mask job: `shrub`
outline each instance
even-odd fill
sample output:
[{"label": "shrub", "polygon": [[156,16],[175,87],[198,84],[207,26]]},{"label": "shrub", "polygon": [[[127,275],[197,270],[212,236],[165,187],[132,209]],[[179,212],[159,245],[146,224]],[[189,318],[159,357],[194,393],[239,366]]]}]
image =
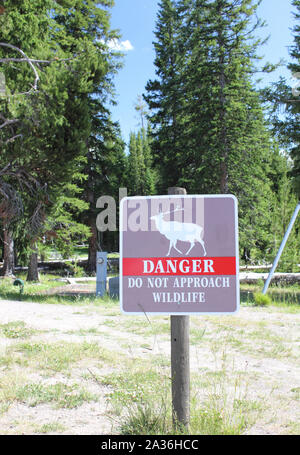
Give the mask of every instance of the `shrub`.
[{"label": "shrub", "polygon": [[256,305],[259,306],[267,306],[271,304],[272,302],[271,298],[267,295],[260,293],[254,293],[254,300]]}]

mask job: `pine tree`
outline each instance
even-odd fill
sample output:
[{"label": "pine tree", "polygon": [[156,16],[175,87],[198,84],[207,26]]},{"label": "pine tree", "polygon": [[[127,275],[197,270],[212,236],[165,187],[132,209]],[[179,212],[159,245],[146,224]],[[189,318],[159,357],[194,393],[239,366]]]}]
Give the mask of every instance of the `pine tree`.
[{"label": "pine tree", "polygon": [[130,133],[129,152],[127,160],[128,164],[127,179],[128,183],[127,184],[128,191],[130,195],[151,195],[156,193],[157,172],[153,166],[152,149],[151,151],[149,129],[146,131],[143,127],[136,133]]},{"label": "pine tree", "polygon": [[136,103],[135,102],[134,107],[136,111],[139,115],[139,122],[141,126],[141,128],[145,128],[146,126],[146,118],[148,113],[147,108],[147,106],[143,100],[143,99],[142,95],[138,95]]},{"label": "pine tree", "polygon": [[[42,211],[41,202],[48,200],[45,184],[36,171],[35,165],[27,154],[27,145],[24,139],[28,137],[28,131],[36,133],[36,125],[32,117],[32,105],[36,102],[37,92],[40,80],[40,65],[49,55],[50,31],[53,21],[47,13],[53,5],[52,0],[38,1],[34,7],[30,1],[14,1],[7,0],[0,16],[1,38],[0,54],[2,58],[1,65],[1,71],[4,76],[5,89],[0,101],[2,110],[1,115],[1,149],[0,163],[1,175],[0,179],[1,211],[1,219],[6,239],[4,243],[4,260],[3,274],[9,274],[13,273],[14,262],[12,258],[15,256],[13,245],[16,230],[15,226],[21,217],[28,215],[26,229],[35,229],[37,220],[42,218]],[[43,149],[34,154],[35,159],[43,157],[40,162],[46,157]],[[29,58],[39,59],[33,62]],[[28,214],[28,206],[32,208]],[[10,125],[5,128],[5,122]]]},{"label": "pine tree", "polygon": [[[89,251],[87,269],[88,273],[96,273],[96,253],[101,247],[98,240],[98,234],[96,226],[96,200],[103,194],[118,197],[116,185],[112,183],[114,176],[121,176],[123,168],[123,159],[124,147],[120,138],[119,127],[111,121],[108,104],[113,98],[113,85],[112,78],[120,65],[118,53],[109,50],[107,42],[118,38],[117,32],[110,30],[108,9],[114,3],[110,0],[100,2],[89,0],[76,0],[76,10],[71,9],[66,16],[63,10],[56,19],[67,31],[72,40],[67,44],[74,53],[74,45],[79,53],[84,51],[83,69],[85,76],[90,69],[89,78],[82,81],[87,87],[83,86],[83,98],[86,108],[85,118],[89,121],[89,130],[85,142],[85,156],[86,164],[84,168],[87,178],[83,186],[83,196],[90,208],[83,213],[82,218],[89,227],[91,234],[89,240]],[[119,162],[120,168],[116,169],[115,161]]]},{"label": "pine tree", "polygon": [[251,0],[239,0],[234,3],[230,0],[217,0],[210,2],[203,0],[196,0],[186,14],[185,28],[190,30],[185,52],[187,56],[185,71],[187,105],[185,111],[189,121],[185,135],[188,146],[183,181],[195,190],[206,192],[237,192],[237,183],[243,184],[243,177],[251,174],[251,166],[257,166],[268,151],[268,138],[260,101],[252,83],[257,44],[251,40],[250,25],[257,5]]},{"label": "pine tree", "polygon": [[[277,253],[297,203],[297,198],[293,188],[293,181],[290,176],[291,167],[292,167],[288,154],[283,154],[278,145],[272,156],[274,162],[272,167],[275,171],[273,176],[271,176],[274,195],[274,208],[272,211],[272,223],[270,231],[272,238],[267,256],[272,263]],[[300,252],[299,248],[300,240],[300,221],[298,218],[291,232],[277,267],[278,271],[289,272],[298,271],[298,266],[300,259]]]},{"label": "pine tree", "polygon": [[119,192],[119,188],[125,185],[125,145],[121,138],[119,126],[113,122],[108,118],[102,119],[100,124],[94,129],[89,141],[89,148],[87,156],[87,161],[84,172],[88,178],[82,184],[84,200],[88,203],[88,209],[82,214],[81,219],[90,229],[88,261],[87,270],[90,273],[96,273],[96,252],[104,248],[109,249],[116,247],[116,232],[104,232],[98,233],[96,226],[96,219],[97,215],[96,202],[98,198],[104,195],[112,196],[116,200],[118,200]]},{"label": "pine tree", "polygon": [[[261,91],[262,99],[265,102],[273,136],[276,141],[276,149],[272,156],[272,160],[269,177],[272,183],[272,188],[274,196],[274,203],[272,213],[272,222],[271,231],[273,236],[268,253],[270,260],[274,259],[296,206],[300,196],[300,169],[299,126],[300,102],[298,94],[282,76],[279,81]],[[297,219],[289,238],[278,265],[278,269],[284,271],[296,271],[300,258],[299,246],[300,220]],[[296,76],[300,72],[299,55],[299,24],[294,27],[294,44],[289,52],[294,61],[288,65],[288,69]],[[293,0],[292,4],[296,7],[295,18],[299,19],[300,1]]]},{"label": "pine tree", "polygon": [[181,169],[182,155],[185,149],[184,138],[184,120],[182,117],[182,109],[183,97],[182,88],[183,82],[181,78],[181,69],[184,57],[181,51],[178,41],[178,32],[181,21],[174,0],[162,0],[159,4],[159,9],[155,32],[156,40],[154,44],[156,55],[155,62],[157,79],[148,81],[144,97],[147,102],[151,112],[149,116],[152,128],[152,148],[155,165],[159,168],[160,180],[158,183],[158,191],[164,191],[169,186],[175,186],[179,181],[181,174]]},{"label": "pine tree", "polygon": [[[294,144],[291,150],[291,154],[294,164],[292,172],[292,175],[294,179],[294,187],[300,201],[300,133],[299,129],[300,117],[300,97],[295,95],[297,94],[293,91],[291,99],[288,103],[288,107],[290,112],[290,122],[288,128],[289,132],[289,136],[293,144]],[[297,74],[299,80],[300,70],[300,27],[299,23],[300,17],[300,0],[293,0],[292,4],[296,7],[296,11],[294,14],[296,20],[298,21],[294,28],[294,44],[290,52],[293,62],[288,65],[288,67],[293,74]]]},{"label": "pine tree", "polygon": [[[163,12],[158,17],[156,52],[156,61],[158,80],[147,84],[145,98],[153,112],[150,119],[154,127],[154,156],[160,158],[160,166],[165,186],[172,184],[186,187],[189,193],[233,193],[239,198],[241,246],[250,255],[253,249],[264,251],[270,241],[267,234],[270,223],[271,195],[270,181],[267,176],[270,163],[270,137],[259,96],[254,87],[252,80],[255,69],[256,53],[260,41],[252,35],[261,24],[259,20],[253,24],[258,2],[251,0],[195,0],[191,1],[179,0],[171,2],[162,2]],[[164,141],[165,137],[176,137],[175,148],[168,142]],[[166,34],[166,23],[173,23],[172,34]],[[176,113],[175,117],[169,116],[169,112]]]},{"label": "pine tree", "polygon": [[[51,65],[41,63],[39,91],[29,98],[29,102],[10,103],[10,107],[22,121],[18,129],[18,136],[22,136],[22,142],[9,144],[7,155],[11,161],[15,161],[24,168],[30,170],[30,176],[40,182],[41,187],[47,189],[48,203],[39,203],[40,211],[40,224],[34,232],[29,232],[33,246],[35,244],[51,207],[59,197],[66,184],[72,180],[75,174],[83,169],[84,163],[88,160],[90,134],[95,131],[93,118],[98,117],[101,124],[108,123],[109,112],[105,106],[112,93],[111,80],[118,67],[116,56],[110,52],[107,41],[117,36],[115,32],[110,32],[108,8],[114,3],[110,0],[98,2],[90,0],[77,0],[73,2],[56,2],[49,0],[45,2],[13,2],[9,0],[6,4],[5,21],[5,39],[22,47],[35,59],[53,61]],[[14,72],[8,67],[5,78],[10,81],[10,89],[20,91],[32,75],[26,67],[21,74]]]},{"label": "pine tree", "polygon": [[[299,90],[291,87],[284,77],[280,77],[279,81],[272,84],[261,91],[262,98],[265,102],[270,122],[272,126],[272,132],[281,146],[289,153],[293,161],[293,166],[289,174],[293,179],[293,187],[299,200],[300,196],[300,172],[299,123],[300,107]],[[293,60],[287,67],[295,77],[299,82],[300,66],[300,43],[299,32],[300,28],[298,24],[294,28],[294,44],[290,49],[290,55]],[[296,7],[295,18],[299,20],[300,14],[300,4],[299,0],[293,0],[292,4]]]},{"label": "pine tree", "polygon": [[145,185],[145,195],[152,195],[156,194],[156,190],[158,178],[158,174],[157,170],[154,166],[152,150],[151,137],[151,128],[149,123],[147,129],[143,128],[141,129],[141,133],[143,149],[143,153],[145,168],[145,173],[144,177]]}]

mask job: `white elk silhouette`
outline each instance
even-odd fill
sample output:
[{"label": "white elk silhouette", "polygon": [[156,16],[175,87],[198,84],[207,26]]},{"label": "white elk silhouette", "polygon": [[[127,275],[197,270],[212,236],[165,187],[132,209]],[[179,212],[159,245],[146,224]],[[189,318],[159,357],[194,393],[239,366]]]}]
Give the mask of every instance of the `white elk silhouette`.
[{"label": "white elk silhouette", "polygon": [[[199,225],[192,223],[187,223],[175,221],[165,221],[164,216],[172,212],[168,211],[169,212],[161,212],[156,215],[152,216],[150,219],[154,221],[156,225],[157,230],[163,235],[170,241],[169,250],[166,256],[169,256],[171,251],[172,247],[181,254],[183,254],[176,246],[177,241],[187,242],[190,243],[190,247],[186,254],[187,255],[191,251],[195,244],[195,242],[199,242],[204,250],[204,256],[207,255],[204,242],[202,238],[203,236],[203,228]],[[173,212],[177,211],[184,210],[183,209],[176,208]]]}]

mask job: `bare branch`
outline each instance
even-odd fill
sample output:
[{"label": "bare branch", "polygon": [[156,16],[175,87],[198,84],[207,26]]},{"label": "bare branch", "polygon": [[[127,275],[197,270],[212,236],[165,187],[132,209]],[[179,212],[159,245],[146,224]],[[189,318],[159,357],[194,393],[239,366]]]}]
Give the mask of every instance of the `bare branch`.
[{"label": "bare branch", "polygon": [[5,175],[11,167],[11,165],[13,164],[9,163],[1,170],[0,171],[0,176],[3,175]]},{"label": "bare branch", "polygon": [[7,145],[7,144],[12,142],[18,138],[22,138],[23,136],[22,134],[19,134],[15,135],[11,137],[5,141],[5,145]]},{"label": "bare branch", "polygon": [[[56,58],[48,60],[35,59],[31,58],[0,58],[0,63],[4,63],[17,62],[15,63],[22,62],[28,62],[28,60],[33,63],[43,63],[47,64],[55,62],[63,62],[73,60],[77,58],[77,56],[73,56],[75,57],[66,58],[64,59]],[[1,42],[0,44],[1,46]]]},{"label": "bare branch", "polygon": [[31,215],[28,219],[27,224],[28,233],[32,236],[37,234],[42,229],[45,218],[45,206],[50,203],[49,195],[48,193],[46,184],[42,185],[35,176],[32,175],[25,169],[21,166],[16,166],[12,163],[8,163],[4,168],[0,169],[0,219],[10,223],[19,218],[23,215],[24,209],[23,200],[20,191],[30,194],[32,204],[31,209]]},{"label": "bare branch", "polygon": [[5,122],[0,125],[0,129],[1,129],[5,127],[13,124],[19,122],[19,120],[17,119],[13,119],[9,120],[5,119],[4,118],[2,115],[1,117],[4,121]]},{"label": "bare branch", "polygon": [[23,57],[24,61],[26,61],[29,65],[33,71],[35,76],[34,84],[33,84],[32,88],[34,91],[37,90],[39,79],[40,79],[37,71],[32,61],[22,50],[15,46],[8,43],[6,43],[0,42],[0,46],[2,47],[6,47],[10,49],[14,50],[20,53]]},{"label": "bare branch", "polygon": [[17,190],[11,185],[0,179],[0,218],[4,219],[8,221],[21,216],[23,212],[23,203],[21,198]]}]

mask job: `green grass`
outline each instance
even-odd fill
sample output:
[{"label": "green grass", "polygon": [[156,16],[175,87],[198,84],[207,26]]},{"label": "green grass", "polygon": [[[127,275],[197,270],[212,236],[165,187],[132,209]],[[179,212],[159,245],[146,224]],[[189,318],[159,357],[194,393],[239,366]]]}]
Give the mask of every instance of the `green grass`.
[{"label": "green grass", "polygon": [[292,388],[291,391],[293,394],[295,398],[296,399],[300,401],[300,387],[295,387],[297,388]]},{"label": "green grass", "polygon": [[[83,258],[88,257],[88,246],[78,246],[74,248],[74,257],[79,258]],[[119,257],[119,253],[108,253],[108,258],[117,258]]]},{"label": "green grass", "polygon": [[[237,352],[249,355],[256,358],[269,358],[280,359],[284,358],[297,359],[297,351],[293,352],[292,348],[294,340],[287,335],[281,335],[276,332],[279,322],[274,320],[274,327],[264,321],[251,320],[242,322],[238,317],[228,317],[226,323],[222,323],[216,318],[211,318],[206,320],[206,325],[209,324],[206,328],[204,336],[195,341],[194,336],[198,331],[203,333],[203,321],[200,328],[195,328],[195,322],[191,327],[191,344],[205,346],[215,352],[221,351],[225,345]],[[269,311],[272,311],[270,307]]]},{"label": "green grass", "polygon": [[[89,249],[88,246],[82,245],[84,246],[78,246],[74,247],[72,259],[84,259],[88,257],[88,253]],[[57,259],[62,259],[62,255],[56,250],[51,248],[47,248],[45,252],[46,260]],[[119,257],[119,253],[108,253],[108,257]]]},{"label": "green grass", "polygon": [[157,392],[162,384],[166,379],[161,374],[152,369],[139,370],[131,371],[127,369],[120,374],[111,374],[101,378],[101,383],[104,385],[113,387],[113,391],[108,394],[113,404],[126,406],[129,403],[139,403],[157,394]]},{"label": "green grass", "polygon": [[47,385],[40,383],[29,383],[19,387],[16,391],[16,401],[25,404],[30,407],[34,407],[40,404],[51,403],[57,408],[65,408],[70,409],[80,407],[84,402],[96,401],[99,397],[96,395],[89,392],[77,384],[69,385],[60,382],[52,385]]},{"label": "green grass", "polygon": [[[205,399],[200,400],[195,389],[195,383],[193,383],[193,389],[194,393],[190,405],[190,423],[189,428],[185,428],[177,424],[177,427],[173,425],[171,400],[169,388],[162,384],[151,397],[144,394],[138,397],[136,396],[122,396],[121,401],[123,408],[122,417],[120,427],[120,433],[126,435],[166,435],[183,434],[206,435],[237,435],[242,434],[246,427],[255,421],[254,415],[262,411],[263,405],[258,401],[252,401],[238,395],[229,398],[227,391],[222,390],[223,395],[217,393],[213,394],[211,390],[211,377],[210,382],[207,378],[207,388],[205,389],[210,391]],[[219,384],[224,380],[224,374],[214,378]],[[115,395],[115,399],[120,399],[120,395]],[[141,385],[139,390],[142,391]]]},{"label": "green grass", "polygon": [[141,318],[136,318],[132,319],[131,317],[124,319],[121,325],[122,329],[126,330],[130,330],[130,332],[139,335],[149,336],[159,334],[170,334],[170,322],[169,317],[151,317],[151,320],[147,320],[143,315]]},{"label": "green grass", "polygon": [[0,280],[0,299],[7,300],[13,300],[27,302],[25,301],[46,304],[52,304],[85,306],[92,305],[100,306],[106,309],[119,307],[119,303],[116,299],[112,299],[107,295],[100,297],[96,297],[96,295],[77,294],[73,295],[49,295],[45,293],[48,290],[65,285],[63,282],[52,281],[53,277],[52,275],[42,275],[40,284],[30,284],[25,282],[24,293],[20,295],[19,290],[13,284],[13,280],[6,278]]},{"label": "green grass", "polygon": [[[127,341],[128,352],[124,354],[103,348],[101,344],[104,334],[97,328],[72,330],[62,333],[81,336],[79,342],[35,340],[29,338],[41,333],[37,330],[33,330],[20,320],[0,325],[0,337],[10,339],[9,345],[0,352],[0,413],[5,413],[13,403],[22,403],[27,406],[51,405],[55,408],[73,409],[87,402],[104,399],[112,406],[111,417],[119,422],[119,432],[123,434],[186,434],[187,430],[173,427],[171,397],[170,358],[162,353],[158,355],[151,349],[155,343],[164,342],[170,334],[170,318],[166,316],[149,316],[150,322],[144,317],[122,317],[118,301],[106,298],[42,295],[40,290],[59,283],[50,281],[53,276],[43,276],[42,285],[25,285],[25,292],[22,297],[9,280],[0,280],[0,299],[4,294],[18,300],[50,304],[74,305],[74,313],[90,315],[91,319],[96,315],[105,316],[104,326],[113,328],[113,334],[120,330],[119,343]],[[254,372],[236,371],[229,367],[229,363],[236,353],[255,362],[256,358],[284,359],[291,363],[296,355],[292,349],[294,340],[285,335],[288,322],[280,336],[275,332],[281,322],[280,318],[267,318],[275,312],[299,312],[300,308],[296,300],[289,300],[294,293],[299,294],[299,288],[294,287],[289,291],[281,290],[276,293],[286,298],[284,302],[272,298],[272,304],[266,308],[254,306],[254,299],[249,297],[242,305],[248,305],[257,317],[246,319],[238,315],[225,317],[205,316],[191,318],[190,339],[193,351],[204,347],[204,355],[209,354],[212,359],[219,359],[219,364],[213,360],[209,366],[191,370],[191,416],[189,434],[242,434],[264,411],[268,399],[267,394],[261,399],[255,393],[255,398],[248,397],[247,381],[259,381],[262,377],[253,377]],[[55,421],[41,425],[30,424],[33,433],[48,433],[65,431]],[[83,387],[80,382],[70,385],[75,373],[88,382],[95,381],[100,385],[99,397]],[[289,393],[289,400],[299,400],[299,390],[295,386]],[[97,335],[97,344],[83,340],[88,335]],[[227,344],[233,357],[229,359],[224,352]],[[294,432],[296,427],[291,425],[286,431]],[[105,337],[114,335],[105,329]],[[141,349],[150,351],[141,357]],[[48,378],[54,378],[54,384],[47,383]],[[24,376],[17,377],[20,371]],[[264,320],[257,318],[261,314]],[[111,338],[115,345],[116,339]]]},{"label": "green grass", "polygon": [[79,246],[74,248],[74,257],[79,258],[87,258],[88,256],[88,248],[87,246],[83,246],[79,247]]},{"label": "green grass", "polygon": [[192,372],[191,381],[190,425],[188,429],[178,426],[174,429],[172,415],[172,407],[170,369],[170,362],[163,363],[163,359],[159,358],[155,368],[154,363],[146,364],[142,360],[124,364],[122,372],[97,377],[97,381],[110,388],[107,395],[113,406],[114,413],[119,416],[119,433],[126,435],[171,435],[178,434],[217,435],[242,434],[245,429],[252,424],[265,407],[265,403],[257,399],[252,401],[247,395],[247,372],[235,371],[224,354],[221,360],[221,364],[212,370],[202,369],[198,372]]},{"label": "green grass", "polygon": [[289,435],[294,435],[299,436],[300,432],[300,423],[297,421],[290,421],[286,426],[286,432],[283,433]]},{"label": "green grass", "polygon": [[190,332],[190,343],[193,345],[197,345],[198,343],[202,343],[204,340],[206,330],[205,328],[203,329],[191,327]]},{"label": "green grass", "polygon": [[1,414],[5,413],[13,403],[21,403],[30,407],[34,407],[39,405],[48,403],[53,405],[56,408],[64,408],[71,409],[76,408],[87,402],[95,401],[99,399],[98,395],[92,394],[80,385],[75,383],[71,385],[63,383],[61,381],[54,384],[44,384],[41,382],[37,382],[28,381],[27,377],[23,374],[21,375],[15,372],[7,374],[0,379],[0,406]]},{"label": "green grass", "polygon": [[20,338],[23,339],[31,337],[33,335],[38,333],[38,331],[28,327],[26,325],[23,321],[15,321],[8,323],[4,324],[0,324],[0,335],[4,336],[4,337],[12,339],[16,339]]},{"label": "green grass", "polygon": [[254,300],[256,305],[259,306],[268,306],[272,304],[272,300],[270,296],[260,293],[254,293]]},{"label": "green grass", "polygon": [[64,342],[46,343],[41,342],[37,343],[28,342],[26,343],[18,343],[8,347],[5,355],[0,358],[0,365],[7,366],[18,364],[26,367],[29,366],[34,369],[42,370],[48,372],[62,372],[67,375],[71,366],[81,361],[87,362],[88,358],[98,360],[99,364],[103,363],[110,364],[115,361],[115,356],[112,356],[110,352],[101,347],[96,343],[83,342],[79,343]]},{"label": "green grass", "polygon": [[259,357],[269,358],[284,359],[288,358],[288,357],[292,358],[293,357],[291,348],[290,348],[286,346],[282,343],[278,343],[275,345],[270,344],[268,345],[264,345],[260,346],[255,349],[255,354]]},{"label": "green grass", "polygon": [[120,254],[118,253],[108,253],[108,258],[119,258],[120,256]]},{"label": "green grass", "polygon": [[[286,285],[277,285],[271,284],[266,294],[266,297],[271,299],[272,306],[281,307],[288,309],[295,310],[300,309],[300,284]],[[255,295],[261,295],[263,287],[263,281],[261,285],[257,284],[241,284],[240,288],[241,292],[241,303],[249,305],[258,304],[255,300]]]},{"label": "green grass", "polygon": [[61,433],[66,430],[66,427],[58,422],[50,422],[40,425],[34,425],[33,429],[33,433],[38,434],[58,433]]},{"label": "green grass", "polygon": [[[115,304],[115,308],[118,307],[118,300],[114,299],[110,299],[107,295],[102,298],[97,297],[93,295],[46,295],[45,291],[65,285],[65,283],[53,280],[60,278],[59,274],[40,274],[41,283],[26,283],[26,273],[18,273],[17,277],[23,279],[25,283],[24,290],[24,294],[20,295],[19,288],[13,285],[13,280],[8,278],[0,280],[0,299],[11,300],[30,301],[40,303],[70,305],[86,305],[90,304],[99,305],[111,305]],[[286,286],[271,285],[268,291],[266,298],[270,297],[272,301],[272,306],[293,313],[300,311],[300,287],[297,283],[296,285]],[[254,294],[261,293],[262,287],[258,285],[249,285],[241,284],[241,305],[247,305],[251,306],[256,305],[254,298]],[[144,328],[140,326],[135,329],[136,333],[139,334],[139,330]],[[167,331],[167,328],[161,327],[161,329]],[[151,332],[150,326],[147,331]],[[119,307],[116,311],[119,313]]]},{"label": "green grass", "polygon": [[40,283],[36,283],[26,282],[26,276],[23,274],[18,274],[18,278],[23,279],[24,283],[24,293],[20,295],[19,288],[13,285],[14,279],[6,278],[0,280],[0,299],[9,300],[31,301],[42,302],[46,303],[49,299],[51,302],[51,295],[44,295],[45,291],[67,284],[62,282],[56,281],[52,281],[59,277],[56,275],[40,275]]},{"label": "green grass", "polygon": [[66,334],[82,336],[83,337],[91,335],[102,335],[102,332],[100,331],[96,328],[92,328],[88,329],[83,329],[73,330],[65,332]]}]

